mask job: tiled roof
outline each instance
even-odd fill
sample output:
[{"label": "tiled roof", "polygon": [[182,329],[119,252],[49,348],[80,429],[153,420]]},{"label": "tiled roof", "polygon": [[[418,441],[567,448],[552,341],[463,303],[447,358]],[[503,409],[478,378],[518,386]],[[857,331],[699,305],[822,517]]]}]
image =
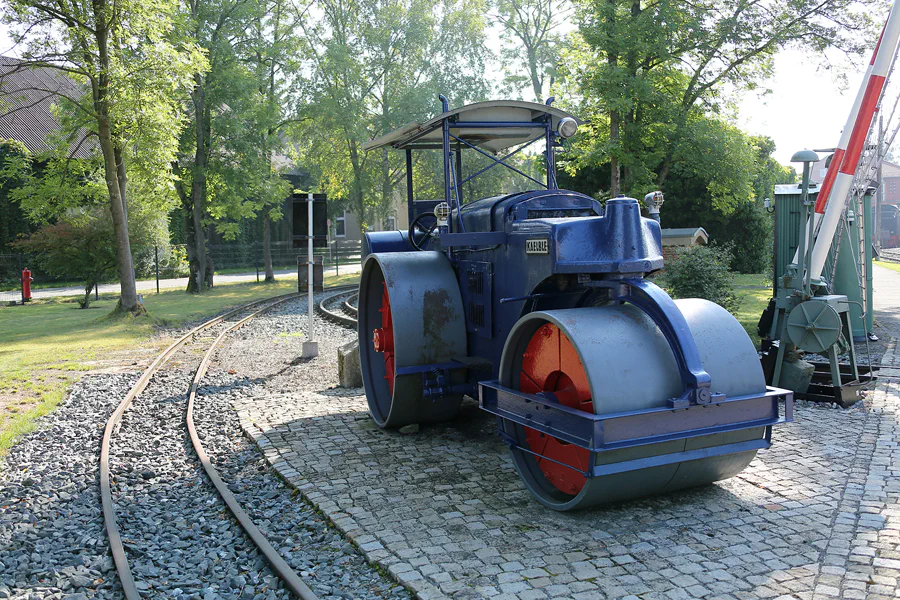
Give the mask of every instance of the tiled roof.
[{"label": "tiled roof", "polygon": [[[39,67],[33,68],[17,58],[0,57],[0,139],[11,139],[21,142],[33,153],[39,153],[50,148],[46,141],[47,135],[58,130],[60,125],[50,110],[52,106],[59,103],[59,94],[77,98],[81,93],[76,83],[56,69]],[[89,158],[97,146],[95,139],[89,139],[78,145],[87,132],[83,132],[75,138],[69,153],[76,158]]]}]

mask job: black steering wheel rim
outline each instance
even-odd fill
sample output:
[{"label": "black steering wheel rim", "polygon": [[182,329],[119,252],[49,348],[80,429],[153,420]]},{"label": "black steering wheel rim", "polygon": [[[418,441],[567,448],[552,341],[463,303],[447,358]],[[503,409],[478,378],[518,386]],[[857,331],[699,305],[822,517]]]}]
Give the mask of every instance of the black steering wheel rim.
[{"label": "black steering wheel rim", "polygon": [[[416,250],[423,251],[424,247],[431,238],[438,225],[436,215],[432,212],[423,212],[416,216],[410,224],[408,231],[408,238],[411,244]],[[430,217],[434,219],[434,223],[425,232],[425,233],[418,242],[416,239],[416,227],[423,218],[424,217]]]}]

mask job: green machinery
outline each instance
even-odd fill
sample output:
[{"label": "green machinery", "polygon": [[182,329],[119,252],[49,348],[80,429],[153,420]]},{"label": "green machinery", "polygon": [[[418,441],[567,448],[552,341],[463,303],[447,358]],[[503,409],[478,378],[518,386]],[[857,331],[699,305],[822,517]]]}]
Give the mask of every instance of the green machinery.
[{"label": "green machinery", "polygon": [[[853,196],[826,264],[828,276],[822,281],[811,281],[809,277],[810,252],[797,252],[797,248],[806,249],[814,235],[815,219],[810,219],[818,190],[815,184],[810,182],[810,168],[819,158],[812,150],[795,153],[791,161],[804,163],[803,180],[800,186],[784,186],[776,192],[775,215],[776,224],[773,298],[760,321],[759,334],[762,339],[763,364],[769,384],[793,390],[798,398],[837,403],[846,407],[858,400],[861,369],[857,364],[854,340],[861,341],[872,332],[871,241],[869,237],[871,227],[859,227],[858,218],[871,224],[871,203],[868,194],[860,202]],[[803,360],[805,353],[819,354],[828,358],[828,364]],[[842,365],[838,357],[846,351],[849,361]]]},{"label": "green machinery", "polygon": [[[868,192],[860,202],[855,196],[850,199],[845,226],[841,228],[840,245],[835,244],[825,268],[825,273],[830,273],[834,293],[845,295],[851,303],[850,318],[856,342],[863,342],[865,334],[873,335],[872,238],[874,227],[872,202],[872,194]],[[775,240],[773,270],[773,295],[777,295],[781,279],[793,260],[799,245],[804,208],[801,201],[802,190],[799,184],[788,184],[775,186],[775,199],[772,209],[775,222]],[[818,187],[814,181],[809,184],[809,201],[814,202],[818,195]],[[864,227],[860,227],[856,219],[865,219]],[[837,258],[837,269],[833,266]],[[865,241],[860,243],[861,234]]]}]

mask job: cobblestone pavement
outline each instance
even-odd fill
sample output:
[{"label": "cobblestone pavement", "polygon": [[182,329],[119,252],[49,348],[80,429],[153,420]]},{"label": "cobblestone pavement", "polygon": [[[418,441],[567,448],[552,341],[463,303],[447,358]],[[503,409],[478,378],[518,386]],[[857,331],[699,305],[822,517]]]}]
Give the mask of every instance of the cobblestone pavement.
[{"label": "cobblestone pavement", "polygon": [[[242,426],[257,442],[275,468],[339,526],[369,556],[422,598],[493,598],[497,600],[640,598],[802,599],[811,600],[838,598],[885,600],[900,597],[900,377],[884,377],[864,401],[848,410],[798,403],[795,422],[777,428],[772,449],[761,452],[744,472],[731,480],[674,494],[575,513],[554,513],[533,501],[513,470],[508,451],[496,435],[494,421],[469,402],[458,420],[408,435],[380,430],[369,419],[362,390],[329,389],[322,385],[288,394],[257,392],[238,407]],[[892,340],[882,361],[900,366],[900,357]],[[879,289],[895,284],[879,269]]]}]

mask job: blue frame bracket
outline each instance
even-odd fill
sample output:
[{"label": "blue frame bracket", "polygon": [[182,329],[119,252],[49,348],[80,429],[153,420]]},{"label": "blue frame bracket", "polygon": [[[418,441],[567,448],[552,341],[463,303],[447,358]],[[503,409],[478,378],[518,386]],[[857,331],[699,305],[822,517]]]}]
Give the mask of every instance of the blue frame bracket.
[{"label": "blue frame bracket", "polygon": [[683,395],[669,400],[671,407],[680,408],[695,404],[708,404],[720,395],[712,392],[710,375],[705,371],[693,336],[683,314],[668,294],[656,285],[644,279],[626,278],[627,279],[593,281],[592,286],[610,289],[610,300],[632,303],[649,316],[661,331],[673,352],[684,389]]},{"label": "blue frame bracket", "polygon": [[[719,455],[770,447],[772,426],[793,421],[793,392],[768,386],[764,393],[726,398],[722,396],[706,404],[696,404],[681,408],[663,407],[600,415],[571,408],[561,404],[551,395],[526,393],[502,386],[498,380],[478,382],[479,407],[503,420],[534,429],[563,441],[588,450],[592,453],[590,464],[594,465],[593,455],[607,451],[756,428],[765,428],[765,436],[759,439],[661,455],[606,465],[595,465],[592,471],[584,472],[572,466],[558,463],[592,477]],[[501,435],[510,446],[542,458],[547,458],[522,446],[501,430]],[[783,403],[784,415],[779,414]]]}]

